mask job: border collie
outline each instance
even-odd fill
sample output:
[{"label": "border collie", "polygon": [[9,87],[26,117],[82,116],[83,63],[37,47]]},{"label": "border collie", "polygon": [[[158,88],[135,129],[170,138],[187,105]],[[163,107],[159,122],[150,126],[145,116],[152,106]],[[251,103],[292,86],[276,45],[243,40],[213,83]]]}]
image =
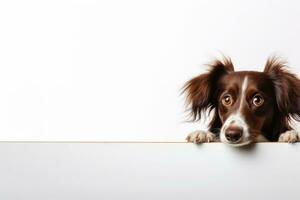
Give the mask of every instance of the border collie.
[{"label": "border collie", "polygon": [[235,72],[230,58],[224,58],[221,60],[216,60],[209,64],[209,71],[190,80],[184,85],[183,91],[186,95],[187,104],[190,108],[190,112],[193,121],[199,120],[203,115],[207,111],[213,115],[208,126],[208,131],[195,131],[188,135],[186,139],[189,142],[200,143],[221,141],[221,142],[235,146],[241,146],[256,142],[275,141],[293,143],[300,140],[300,135],[290,127],[290,119],[300,121],[300,81],[297,76],[287,70],[287,66],[285,62],[276,57],[272,57],[268,59],[263,72],[249,71],[241,71]]}]

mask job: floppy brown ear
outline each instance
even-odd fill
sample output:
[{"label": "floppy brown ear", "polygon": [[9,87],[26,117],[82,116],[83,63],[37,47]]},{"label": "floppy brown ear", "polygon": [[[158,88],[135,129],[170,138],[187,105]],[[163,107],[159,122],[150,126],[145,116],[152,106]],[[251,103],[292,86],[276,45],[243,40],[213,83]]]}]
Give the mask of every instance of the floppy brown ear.
[{"label": "floppy brown ear", "polygon": [[183,92],[186,94],[186,98],[187,106],[190,106],[191,111],[190,113],[193,118],[193,121],[200,120],[201,116],[201,112],[207,110],[211,111],[216,105],[214,95],[217,89],[217,83],[220,77],[225,74],[234,71],[234,68],[230,58],[225,58],[222,60],[216,60],[209,64],[208,65],[210,69],[207,73],[202,74],[193,78],[186,83],[183,88]]},{"label": "floppy brown ear", "polygon": [[300,81],[295,74],[288,71],[286,63],[278,58],[274,57],[270,57],[265,66],[264,73],[266,73],[272,82],[273,82],[277,105],[280,112],[288,119],[291,117],[300,122]]}]

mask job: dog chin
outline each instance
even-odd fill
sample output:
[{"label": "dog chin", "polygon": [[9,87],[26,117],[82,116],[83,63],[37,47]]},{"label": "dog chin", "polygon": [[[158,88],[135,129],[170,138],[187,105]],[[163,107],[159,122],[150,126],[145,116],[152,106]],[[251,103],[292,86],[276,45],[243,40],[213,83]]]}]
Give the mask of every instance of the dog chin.
[{"label": "dog chin", "polygon": [[253,142],[249,140],[250,141],[242,141],[237,143],[225,142],[227,144],[234,147],[239,147],[248,145]]},{"label": "dog chin", "polygon": [[221,143],[222,142],[226,144],[234,147],[239,147],[248,145],[252,143],[253,141],[249,139],[243,138],[243,139],[239,141],[234,143],[229,141],[225,139],[221,139]]}]

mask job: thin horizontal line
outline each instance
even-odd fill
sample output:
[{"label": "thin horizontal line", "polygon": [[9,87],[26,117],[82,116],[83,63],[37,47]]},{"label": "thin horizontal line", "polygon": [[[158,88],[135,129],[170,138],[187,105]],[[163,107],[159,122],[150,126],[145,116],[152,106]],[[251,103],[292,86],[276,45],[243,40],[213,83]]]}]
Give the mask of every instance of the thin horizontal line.
[{"label": "thin horizontal line", "polygon": [[[190,142],[182,141],[54,141],[29,141],[23,140],[25,141],[9,140],[0,140],[0,143],[90,143],[109,144],[140,144],[165,144],[181,144],[188,143]],[[265,143],[263,144],[270,143],[281,143],[279,142],[258,142],[261,143]],[[220,142],[211,142],[208,144],[218,143],[222,143]],[[203,143],[206,144],[208,143]],[[191,144],[193,144],[192,142]]]},{"label": "thin horizontal line", "polygon": [[7,141],[2,140],[4,141],[0,141],[0,143],[189,143],[185,141],[11,141],[7,140]]}]

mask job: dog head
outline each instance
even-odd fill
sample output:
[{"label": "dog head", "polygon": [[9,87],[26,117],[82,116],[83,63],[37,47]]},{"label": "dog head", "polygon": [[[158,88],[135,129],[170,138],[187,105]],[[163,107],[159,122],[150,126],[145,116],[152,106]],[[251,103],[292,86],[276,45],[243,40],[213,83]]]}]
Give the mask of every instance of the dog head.
[{"label": "dog head", "polygon": [[187,82],[184,87],[184,91],[187,95],[187,104],[190,105],[191,112],[194,121],[199,120],[203,112],[207,111],[212,112],[213,115],[209,125],[209,130],[219,135],[221,141],[236,146],[240,146],[248,144],[255,141],[265,140],[274,141],[278,139],[280,133],[290,129],[289,123],[290,117],[299,121],[300,111],[300,80],[293,74],[287,71],[285,63],[274,57],[268,60],[265,66],[264,72],[248,71],[235,72],[232,62],[228,57],[221,60],[217,60],[209,64],[209,71],[194,78]]}]

